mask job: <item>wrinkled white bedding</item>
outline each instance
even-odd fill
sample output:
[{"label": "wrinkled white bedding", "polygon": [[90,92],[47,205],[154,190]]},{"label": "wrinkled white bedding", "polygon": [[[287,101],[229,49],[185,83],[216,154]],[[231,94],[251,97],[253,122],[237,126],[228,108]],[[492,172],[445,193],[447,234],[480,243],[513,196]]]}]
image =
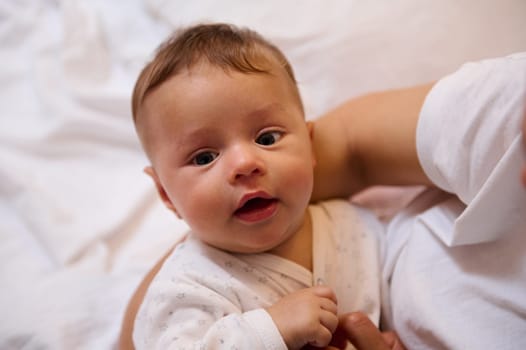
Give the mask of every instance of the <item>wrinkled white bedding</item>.
[{"label": "wrinkled white bedding", "polygon": [[438,79],[466,61],[526,50],[526,3],[522,0],[446,0],[442,1],[396,0],[314,1],[272,0],[259,4],[238,0],[163,1],[159,0],[107,1],[2,0],[0,5],[0,309],[3,315],[0,325],[0,349],[107,349],[115,347],[125,305],[142,276],[187,227],[162,207],[149,180],[141,171],[147,163],[136,139],[130,117],[129,97],[137,74],[154,49],[166,35],[179,26],[197,21],[221,20],[252,27],[276,43],[287,55],[295,68],[308,118],[312,119],[346,99],[373,90],[406,86]]}]

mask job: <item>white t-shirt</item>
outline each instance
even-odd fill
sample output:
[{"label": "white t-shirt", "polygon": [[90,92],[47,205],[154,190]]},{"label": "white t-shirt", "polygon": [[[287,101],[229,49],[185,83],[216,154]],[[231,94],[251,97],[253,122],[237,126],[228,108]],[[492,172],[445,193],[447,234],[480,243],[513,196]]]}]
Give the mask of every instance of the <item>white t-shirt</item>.
[{"label": "white t-shirt", "polygon": [[526,108],[526,52],[508,57],[466,64],[460,70],[438,82],[429,94],[422,109],[417,130],[417,149],[419,158],[425,172],[442,191],[434,189],[427,190],[391,221],[387,229],[387,252],[383,270],[385,291],[383,308],[385,325],[395,329],[408,349],[526,349],[526,191],[520,183],[520,170],[526,159],[526,153],[521,138],[521,124]]},{"label": "white t-shirt", "polygon": [[313,231],[313,273],[295,263],[272,254],[231,254],[202,243],[190,234],[184,242],[178,245],[166,261],[150,286],[136,318],[133,336],[135,347],[139,349],[286,349],[286,345],[272,319],[264,308],[271,305],[288,293],[320,283],[332,287],[338,299],[338,310],[342,313],[357,310],[367,313],[373,321],[378,322],[380,309],[380,241],[382,226],[370,212],[341,200],[333,200],[309,207]]}]

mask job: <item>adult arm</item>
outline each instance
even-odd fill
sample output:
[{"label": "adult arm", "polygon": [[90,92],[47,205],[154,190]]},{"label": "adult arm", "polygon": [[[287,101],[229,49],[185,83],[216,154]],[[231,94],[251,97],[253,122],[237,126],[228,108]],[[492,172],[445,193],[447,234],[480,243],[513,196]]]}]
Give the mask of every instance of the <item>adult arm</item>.
[{"label": "adult arm", "polygon": [[119,338],[119,344],[118,346],[119,350],[133,350],[135,349],[132,338],[134,323],[137,313],[147,291],[153,279],[159,271],[167,257],[172,253],[173,249],[172,247],[152,268],[143,279],[134,293],[127,306],[121,327],[121,332]]},{"label": "adult arm", "polygon": [[315,186],[313,194],[313,201],[334,197],[346,197],[372,185],[430,185],[431,183],[420,166],[416,149],[416,127],[422,105],[433,84],[419,86],[370,94],[350,100],[334,110],[330,111],[315,121],[313,142],[317,163],[315,170]]}]

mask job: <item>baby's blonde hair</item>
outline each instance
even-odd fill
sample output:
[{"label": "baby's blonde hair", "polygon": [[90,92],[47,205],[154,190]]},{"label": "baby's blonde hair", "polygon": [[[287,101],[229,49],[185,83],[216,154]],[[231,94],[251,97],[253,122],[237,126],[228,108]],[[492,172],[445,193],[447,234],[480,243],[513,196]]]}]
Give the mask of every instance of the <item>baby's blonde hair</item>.
[{"label": "baby's blonde hair", "polygon": [[145,66],[139,76],[135,85],[132,97],[132,111],[134,123],[137,124],[138,111],[146,96],[154,89],[183,70],[192,68],[196,63],[203,62],[227,70],[231,70],[246,73],[269,73],[271,68],[269,64],[269,53],[286,72],[291,81],[295,94],[302,109],[303,108],[292,67],[282,52],[275,46],[254,31],[228,24],[217,23],[215,24],[201,24],[177,31],[159,46],[152,61]]}]

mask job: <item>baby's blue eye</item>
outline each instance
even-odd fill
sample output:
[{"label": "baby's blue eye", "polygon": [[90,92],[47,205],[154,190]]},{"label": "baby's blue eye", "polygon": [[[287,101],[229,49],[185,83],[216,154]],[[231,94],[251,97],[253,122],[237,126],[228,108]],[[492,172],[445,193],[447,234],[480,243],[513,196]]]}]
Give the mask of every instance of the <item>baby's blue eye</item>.
[{"label": "baby's blue eye", "polygon": [[267,132],[262,134],[256,139],[256,143],[257,143],[264,146],[269,146],[273,144],[278,141],[281,137],[281,133],[276,131],[271,131],[273,132]]},{"label": "baby's blue eye", "polygon": [[213,152],[207,151],[208,152],[203,152],[196,155],[193,159],[193,164],[200,166],[205,165],[210,163],[217,158],[218,154]]}]

